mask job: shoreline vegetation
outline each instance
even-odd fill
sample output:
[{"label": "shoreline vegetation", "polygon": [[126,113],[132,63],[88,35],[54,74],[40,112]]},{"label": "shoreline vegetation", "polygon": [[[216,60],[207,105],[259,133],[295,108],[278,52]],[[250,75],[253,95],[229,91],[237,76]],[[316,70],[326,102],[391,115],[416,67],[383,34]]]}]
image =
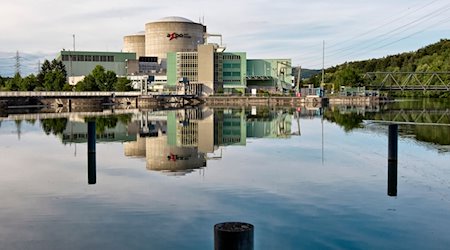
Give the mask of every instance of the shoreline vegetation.
[{"label": "shoreline vegetation", "polygon": [[[325,83],[323,87],[326,92],[328,97],[334,97],[328,93],[338,93],[341,86],[352,87],[364,87],[369,86],[372,80],[381,81],[383,79],[369,79],[363,75],[368,72],[442,72],[447,73],[441,76],[441,83],[450,85],[450,39],[443,39],[438,42],[424,47],[414,52],[408,52],[376,59],[372,59],[345,63],[325,69],[324,81]],[[4,77],[0,76],[0,91],[133,91],[130,81],[123,77],[117,77],[113,71],[106,70],[101,66],[96,66],[93,71],[75,86],[71,85],[67,82],[67,72],[62,62],[55,60],[50,61],[46,60],[42,65],[40,72],[36,75],[33,74],[23,77],[18,73],[12,77]],[[382,92],[382,96],[388,96],[392,98],[401,98],[405,97],[416,98],[441,98],[450,99],[450,91],[399,91],[397,92]],[[320,71],[303,69],[308,75],[308,79],[302,79],[301,84],[310,86],[319,87],[321,83],[321,78]],[[263,94],[270,97],[278,95],[276,93],[268,93],[264,92]],[[421,81],[426,82],[430,76],[425,75]],[[297,68],[293,68],[293,74],[296,75]],[[399,78],[398,81],[407,80]],[[289,93],[293,93],[292,89]]]}]

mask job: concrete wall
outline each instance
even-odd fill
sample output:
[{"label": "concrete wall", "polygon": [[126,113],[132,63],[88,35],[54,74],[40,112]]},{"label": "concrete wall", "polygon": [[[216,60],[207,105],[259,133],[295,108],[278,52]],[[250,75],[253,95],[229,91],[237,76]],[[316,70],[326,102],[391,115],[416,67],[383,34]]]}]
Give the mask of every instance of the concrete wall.
[{"label": "concrete wall", "polygon": [[213,94],[214,90],[214,45],[198,45],[198,82],[203,84],[203,91],[205,95],[209,95]]},{"label": "concrete wall", "polygon": [[145,55],[145,35],[143,32],[142,34],[138,34],[126,36],[124,37],[123,52],[131,52],[136,53],[136,59],[140,59],[138,58]]},{"label": "concrete wall", "polygon": [[158,57],[160,63],[165,64],[168,52],[192,52],[197,51],[197,44],[204,44],[204,27],[202,24],[185,22],[150,22],[145,25],[145,56],[154,56]]}]

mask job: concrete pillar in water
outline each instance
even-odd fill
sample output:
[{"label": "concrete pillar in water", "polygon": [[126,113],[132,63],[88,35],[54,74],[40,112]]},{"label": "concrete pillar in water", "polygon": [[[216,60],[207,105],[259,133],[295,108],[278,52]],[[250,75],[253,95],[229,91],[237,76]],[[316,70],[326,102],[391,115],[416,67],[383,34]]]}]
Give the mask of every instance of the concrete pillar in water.
[{"label": "concrete pillar in water", "polygon": [[397,176],[398,168],[398,126],[399,125],[395,124],[393,125],[389,125],[388,149],[388,196],[397,196],[397,182],[398,174]]},{"label": "concrete pillar in water", "polygon": [[95,121],[89,121],[88,124],[88,184],[96,184],[96,125]]},{"label": "concrete pillar in water", "polygon": [[246,250],[254,250],[254,226],[250,224],[246,223],[238,222],[225,222],[214,225],[214,250],[229,250],[233,249]]}]

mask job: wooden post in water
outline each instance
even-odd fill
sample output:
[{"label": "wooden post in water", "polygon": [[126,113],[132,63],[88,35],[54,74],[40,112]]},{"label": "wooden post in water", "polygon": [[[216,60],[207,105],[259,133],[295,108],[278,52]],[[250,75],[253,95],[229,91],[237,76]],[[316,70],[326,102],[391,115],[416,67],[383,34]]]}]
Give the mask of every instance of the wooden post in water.
[{"label": "wooden post in water", "polygon": [[397,196],[397,186],[398,158],[398,126],[399,125],[395,124],[393,125],[389,125],[388,146],[388,196]]},{"label": "wooden post in water", "polygon": [[95,121],[89,121],[88,124],[88,184],[96,184],[96,125]]},{"label": "wooden post in water", "polygon": [[225,222],[214,225],[214,249],[217,250],[254,250],[254,227],[252,224],[240,222]]}]

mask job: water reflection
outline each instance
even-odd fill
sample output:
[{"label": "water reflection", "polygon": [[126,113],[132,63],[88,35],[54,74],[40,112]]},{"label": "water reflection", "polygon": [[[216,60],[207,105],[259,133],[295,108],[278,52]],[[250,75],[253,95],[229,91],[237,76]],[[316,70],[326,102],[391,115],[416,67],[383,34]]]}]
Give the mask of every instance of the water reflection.
[{"label": "water reflection", "polygon": [[412,137],[419,141],[428,142],[440,145],[438,148],[441,152],[448,152],[450,143],[450,103],[446,102],[434,102],[427,99],[422,101],[406,101],[391,103],[383,105],[351,106],[333,106],[325,110],[324,118],[329,121],[337,124],[344,128],[344,130],[348,132],[354,129],[365,127],[369,124],[383,123],[387,124],[391,123],[396,124],[400,124],[400,135],[407,137]]}]

